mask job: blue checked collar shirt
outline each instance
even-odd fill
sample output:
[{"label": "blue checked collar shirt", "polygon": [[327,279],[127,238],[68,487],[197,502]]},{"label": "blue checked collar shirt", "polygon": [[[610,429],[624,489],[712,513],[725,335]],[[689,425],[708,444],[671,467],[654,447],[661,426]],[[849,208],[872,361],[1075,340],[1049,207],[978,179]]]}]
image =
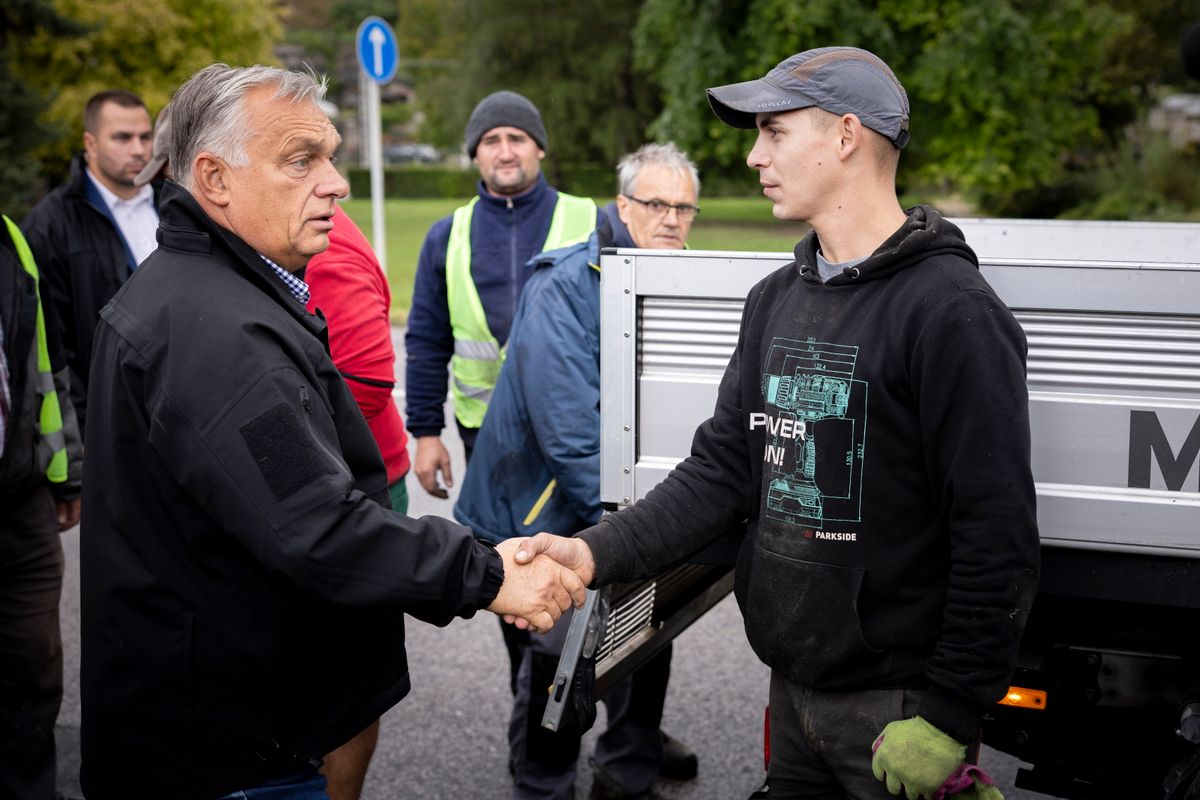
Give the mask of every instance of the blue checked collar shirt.
[{"label": "blue checked collar shirt", "polygon": [[294,297],[303,305],[307,305],[310,297],[309,285],[260,253],[259,255],[287,287]]}]

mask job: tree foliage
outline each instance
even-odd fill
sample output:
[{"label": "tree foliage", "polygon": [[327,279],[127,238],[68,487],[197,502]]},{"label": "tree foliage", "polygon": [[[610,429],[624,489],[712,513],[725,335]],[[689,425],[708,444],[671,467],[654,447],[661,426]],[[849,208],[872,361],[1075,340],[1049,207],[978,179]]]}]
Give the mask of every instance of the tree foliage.
[{"label": "tree foliage", "polygon": [[508,88],[526,95],[540,108],[548,134],[549,161],[573,162],[597,161],[613,165],[619,156],[645,141],[646,125],[658,111],[653,84],[636,70],[630,58],[633,30],[641,4],[638,0],[578,0],[569,4],[551,0],[530,0],[517,4],[501,0],[456,0],[436,4],[422,0],[403,2],[399,21],[402,55],[413,57],[421,107],[436,143],[451,147],[461,146],[466,122],[475,103],[490,92]]},{"label": "tree foliage", "polygon": [[0,211],[18,219],[29,206],[37,180],[38,164],[31,154],[47,139],[54,135],[54,129],[39,120],[48,103],[46,97],[17,73],[19,44],[39,30],[51,31],[55,36],[66,39],[81,32],[80,28],[55,12],[48,0],[20,0],[0,5],[0,95],[5,99],[0,105],[0,153],[5,154],[0,160]]},{"label": "tree foliage", "polygon": [[166,104],[175,89],[195,71],[219,60],[239,66],[274,62],[271,47],[280,38],[280,10],[276,0],[151,0],[131,4],[121,0],[53,0],[54,11],[84,29],[80,36],[64,37],[48,25],[39,25],[13,47],[15,69],[29,86],[51,98],[42,119],[61,132],[36,150],[47,174],[60,176],[81,140],[83,106],[92,93],[110,88],[125,88],[142,96],[153,113]]},{"label": "tree foliage", "polygon": [[655,137],[673,139],[707,164],[731,167],[742,160],[755,134],[731,132],[715,119],[704,101],[706,87],[758,78],[786,56],[813,47],[835,44],[860,46],[875,52],[892,66],[908,90],[912,108],[912,141],[903,159],[901,180],[951,185],[979,196],[1002,197],[1058,182],[1074,162],[1121,138],[1120,128],[1145,107],[1151,86],[1178,67],[1177,44],[1166,31],[1186,15],[1182,0],[990,0],[805,0],[645,0],[634,36],[637,66],[657,77],[664,107],[650,128]]}]

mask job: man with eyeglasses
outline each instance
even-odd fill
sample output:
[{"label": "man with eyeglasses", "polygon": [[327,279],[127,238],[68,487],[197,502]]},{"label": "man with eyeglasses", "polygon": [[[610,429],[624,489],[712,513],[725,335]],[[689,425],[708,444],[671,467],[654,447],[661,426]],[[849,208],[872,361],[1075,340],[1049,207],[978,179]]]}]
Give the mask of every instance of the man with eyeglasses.
[{"label": "man with eyeglasses", "polygon": [[[603,209],[600,225],[587,242],[541,254],[530,261],[533,271],[515,316],[505,361],[455,508],[455,518],[474,529],[476,536],[496,543],[546,530],[570,533],[596,523],[601,518],[599,455],[600,448],[599,253],[605,247],[683,249],[698,209],[699,176],[691,160],[673,144],[649,144],[622,159],[618,167],[619,195]],[[691,751],[659,730],[672,655],[669,647],[631,677],[607,692],[608,726],[596,744],[592,798],[656,798],[651,786],[656,777],[685,780],[697,775],[697,759]],[[582,730],[578,720],[554,733],[540,725],[568,626],[564,621],[546,634],[530,636],[522,648],[509,736],[514,779],[513,800],[537,798],[564,800],[573,797]]]}]

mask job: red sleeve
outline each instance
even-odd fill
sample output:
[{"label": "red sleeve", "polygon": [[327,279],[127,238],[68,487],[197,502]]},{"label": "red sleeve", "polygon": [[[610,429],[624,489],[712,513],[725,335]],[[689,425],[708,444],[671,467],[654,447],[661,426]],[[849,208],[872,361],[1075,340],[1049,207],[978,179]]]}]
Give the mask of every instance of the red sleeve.
[{"label": "red sleeve", "polygon": [[[394,366],[395,359],[389,315],[390,291],[385,277],[366,238],[339,207],[334,216],[329,248],[309,262],[304,276],[311,293],[308,308],[311,312],[320,309],[326,318],[332,360],[342,374],[376,437],[388,468],[389,480],[393,481],[407,471],[407,455],[404,448],[406,438],[392,394],[395,381]],[[399,470],[402,455],[403,469]]]}]

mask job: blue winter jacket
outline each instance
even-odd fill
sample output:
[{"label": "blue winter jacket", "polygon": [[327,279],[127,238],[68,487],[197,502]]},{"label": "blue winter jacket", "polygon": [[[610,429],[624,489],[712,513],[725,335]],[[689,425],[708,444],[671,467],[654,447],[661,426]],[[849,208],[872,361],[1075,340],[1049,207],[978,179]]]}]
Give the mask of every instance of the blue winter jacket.
[{"label": "blue winter jacket", "polygon": [[509,340],[507,356],[474,449],[454,511],[456,519],[472,528],[477,537],[496,542],[541,531],[570,534],[598,521],[602,512],[599,493],[600,385],[599,248],[634,246],[611,204],[602,211],[603,221],[587,242],[541,254],[530,261],[534,271],[521,298]]},{"label": "blue winter jacket", "polygon": [[[505,345],[518,301],[532,271],[530,259],[540,251],[548,233],[559,193],[540,174],[531,190],[509,199],[489,195],[481,180],[478,185],[479,200],[473,212],[471,228],[471,274],[477,288],[490,331],[501,345]],[[446,289],[446,255],[452,221],[452,215],[435,222],[427,234],[420,253],[406,335],[406,424],[411,436],[438,435],[443,428],[447,386],[447,369],[454,347]]]}]

